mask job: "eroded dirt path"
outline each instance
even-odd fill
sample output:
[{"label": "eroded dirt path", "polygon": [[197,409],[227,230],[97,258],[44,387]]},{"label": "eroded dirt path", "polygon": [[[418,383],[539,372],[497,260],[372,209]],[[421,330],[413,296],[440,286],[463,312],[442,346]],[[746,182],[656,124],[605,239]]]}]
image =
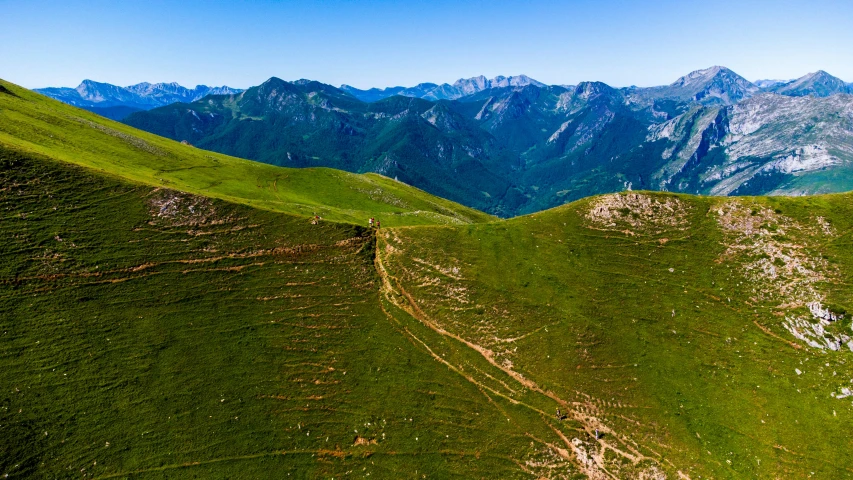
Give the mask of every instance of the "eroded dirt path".
[{"label": "eroded dirt path", "polygon": [[[416,298],[404,287],[403,282],[389,271],[386,256],[403,253],[388,242],[385,236],[393,233],[377,234],[375,261],[376,270],[381,280],[381,296],[384,301],[383,311],[417,345],[424,349],[437,361],[475,385],[499,411],[506,414],[494,400],[492,395],[527,409],[541,420],[552,438],[544,439],[528,431],[529,437],[547,449],[553,458],[536,461],[528,461],[523,470],[529,473],[554,478],[568,478],[572,470],[593,479],[644,478],[653,479],[666,479],[660,454],[643,453],[640,446],[626,435],[613,429],[602,420],[601,405],[591,399],[585,402],[569,401],[514,369],[511,362],[500,361],[494,351],[456,333],[449,331],[420,307]],[[400,323],[391,310],[393,307],[403,312],[442,337],[449,339],[485,360],[490,367],[499,371],[492,374],[449,360],[425,339]],[[517,398],[517,391],[529,392],[541,403],[551,404],[563,414],[563,421],[554,421],[554,415],[538,405]],[[457,269],[433,266],[439,268],[451,278],[461,279]],[[506,376],[517,385],[510,386],[496,377]],[[418,264],[429,264],[425,260],[413,259]],[[681,478],[687,478],[683,473],[677,472]]]}]

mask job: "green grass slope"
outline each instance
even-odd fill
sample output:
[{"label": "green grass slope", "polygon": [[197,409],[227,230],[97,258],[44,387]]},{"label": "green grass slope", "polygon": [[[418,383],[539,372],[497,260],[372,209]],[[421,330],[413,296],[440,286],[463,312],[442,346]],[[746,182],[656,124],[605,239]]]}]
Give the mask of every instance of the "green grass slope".
[{"label": "green grass slope", "polygon": [[160,186],[241,203],[269,210],[310,216],[317,215],[329,220],[366,224],[368,217],[375,217],[387,226],[441,223],[466,223],[492,220],[486,214],[428,194],[420,190],[375,174],[359,175],[324,168],[306,169],[286,169],[239,159],[199,149],[146,133],[48,98],[0,80],[0,146],[21,152],[37,154],[60,161],[73,163],[144,184]]},{"label": "green grass slope", "polygon": [[433,361],[426,348],[411,344],[400,325],[390,322],[378,301],[379,280],[373,265],[374,237],[366,228],[330,222],[311,225],[306,219],[100,175],[76,166],[0,150],[0,389],[0,478],[326,478],[359,477],[378,478],[481,478],[494,474],[504,478],[524,478],[515,463],[529,451],[528,438],[467,381]]},{"label": "green grass slope", "polygon": [[[399,318],[414,318],[447,341],[432,351],[469,377],[470,382],[530,405],[521,422],[558,408],[568,417],[556,424],[563,437],[551,445],[546,438],[535,446],[552,458],[548,477],[567,478],[553,472],[573,472],[595,478],[843,478],[853,476],[848,435],[853,424],[853,343],[848,306],[853,298],[853,256],[850,252],[853,213],[850,195],[802,198],[706,198],[657,194],[632,193],[587,199],[561,208],[499,223],[459,228],[416,227],[387,230],[380,237],[380,263],[387,281],[385,302],[398,308]],[[844,318],[819,320],[808,308],[814,301]],[[466,359],[450,357],[458,350],[480,357],[478,369],[470,369]],[[495,382],[498,375],[511,376],[512,382]]]}]

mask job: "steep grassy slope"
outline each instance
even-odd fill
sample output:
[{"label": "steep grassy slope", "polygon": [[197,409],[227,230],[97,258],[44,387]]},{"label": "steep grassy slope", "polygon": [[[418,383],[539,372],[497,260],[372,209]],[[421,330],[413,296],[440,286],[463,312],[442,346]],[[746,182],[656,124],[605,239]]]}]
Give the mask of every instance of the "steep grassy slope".
[{"label": "steep grassy slope", "polygon": [[[636,478],[639,459],[650,479],[654,471],[672,478],[845,478],[852,475],[848,435],[853,422],[853,353],[848,306],[853,298],[853,257],[849,252],[853,213],[849,195],[795,199],[719,199],[639,193],[592,198],[569,206],[500,223],[460,228],[401,228],[381,233],[380,262],[386,277],[386,300],[447,339],[434,353],[469,376],[469,380],[550,413],[558,408],[569,416],[558,427],[566,437],[554,445],[536,444],[563,472],[580,470],[593,478]],[[449,360],[453,349],[471,351],[481,360],[475,370],[463,359]],[[492,379],[501,374],[514,379],[503,384]],[[819,307],[844,316],[839,321]]]},{"label": "steep grassy slope", "polygon": [[338,478],[347,474],[385,478],[522,476],[515,462],[529,451],[529,439],[469,383],[433,361],[424,347],[410,343],[399,325],[389,322],[377,300],[379,281],[373,266],[373,235],[364,228],[330,222],[312,226],[306,219],[105,177],[78,167],[2,151],[0,159],[0,325],[0,474],[15,478],[159,478],[168,477],[219,478]]},{"label": "steep grassy slope", "polygon": [[39,154],[57,160],[74,163],[150,185],[168,187],[276,211],[306,215],[319,215],[329,220],[365,224],[368,217],[376,217],[385,225],[404,225],[438,223],[464,223],[489,220],[489,216],[378,175],[358,175],[327,169],[286,169],[239,159],[198,149],[146,133],[69,106],[5,82],[0,82],[7,93],[0,93],[0,145],[17,151]]}]

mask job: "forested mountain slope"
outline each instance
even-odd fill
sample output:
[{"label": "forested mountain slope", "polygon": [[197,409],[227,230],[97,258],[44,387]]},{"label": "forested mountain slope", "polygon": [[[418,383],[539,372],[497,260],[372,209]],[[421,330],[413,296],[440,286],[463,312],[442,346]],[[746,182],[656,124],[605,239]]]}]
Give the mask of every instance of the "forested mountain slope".
[{"label": "forested mountain slope", "polygon": [[647,189],[718,195],[767,194],[806,194],[845,191],[851,188],[851,139],[853,135],[853,96],[839,90],[830,96],[822,86],[833,82],[814,76],[771,94],[724,67],[714,67],[690,73],[665,87],[615,89],[601,82],[584,82],[572,87],[544,85],[536,81],[512,82],[470,81],[470,94],[443,101],[409,97],[412,92],[394,90],[395,95],[364,103],[345,91],[313,81],[287,82],[274,78],[239,95],[209,97],[203,101],[171,106],[131,115],[125,122],[144,130],[220,152],[284,166],[328,166],[355,172],[377,172],[454,201],[504,217],[538,211],[596,194],[632,189]]}]

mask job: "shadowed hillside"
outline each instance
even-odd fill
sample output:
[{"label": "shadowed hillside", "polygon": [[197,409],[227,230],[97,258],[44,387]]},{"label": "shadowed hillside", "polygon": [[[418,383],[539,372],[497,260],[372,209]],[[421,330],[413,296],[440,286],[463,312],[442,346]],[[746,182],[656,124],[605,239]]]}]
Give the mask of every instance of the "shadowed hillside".
[{"label": "shadowed hillside", "polygon": [[338,477],[350,472],[395,479],[415,473],[480,477],[496,471],[508,479],[518,474],[515,460],[527,454],[527,441],[519,427],[503,427],[504,418],[472,385],[433,363],[428,353],[410,344],[397,324],[389,322],[376,299],[379,282],[373,266],[374,236],[364,228],[334,223],[310,224],[307,219],[106,177],[52,161],[16,155],[0,151],[0,204],[5,213],[0,225],[3,241],[0,251],[0,431],[0,474],[11,478],[219,477],[264,478],[270,475],[321,478]]}]

